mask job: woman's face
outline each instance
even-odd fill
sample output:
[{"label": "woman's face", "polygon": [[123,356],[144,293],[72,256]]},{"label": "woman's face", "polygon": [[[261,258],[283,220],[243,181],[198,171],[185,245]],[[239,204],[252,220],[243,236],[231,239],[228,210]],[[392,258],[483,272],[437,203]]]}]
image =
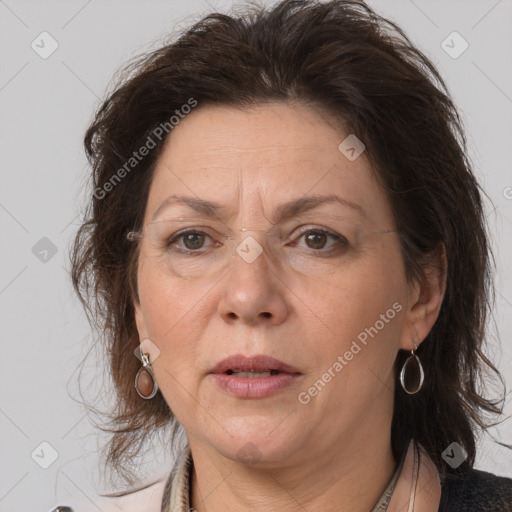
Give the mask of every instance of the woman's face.
[{"label": "woman's face", "polygon": [[[139,339],[149,338],[161,352],[152,362],[158,385],[167,403],[187,432],[190,442],[229,457],[269,464],[298,463],[314,454],[354,450],[370,436],[389,436],[393,402],[394,377],[393,364],[399,348],[412,349],[412,340],[421,341],[428,332],[417,331],[413,322],[416,291],[406,283],[398,235],[394,231],[395,224],[386,196],[372,177],[364,153],[359,156],[351,138],[338,148],[348,135],[309,107],[270,102],[247,110],[226,107],[200,106],[174,128],[158,161],[149,194],[144,224],[161,219],[143,233],[138,272],[139,302],[135,304]],[[211,371],[226,357],[240,355],[249,358],[260,355],[274,358],[289,366],[276,375],[265,372],[278,363],[247,363],[261,373],[237,373],[243,363],[231,362],[217,374]],[[190,205],[176,200],[178,195],[219,204],[218,217],[211,218],[212,208],[199,212]],[[196,233],[164,245],[170,235],[186,228],[196,228]],[[313,196],[336,196],[341,199],[316,203],[302,201]],[[302,208],[279,211],[280,205],[297,201]]]}]

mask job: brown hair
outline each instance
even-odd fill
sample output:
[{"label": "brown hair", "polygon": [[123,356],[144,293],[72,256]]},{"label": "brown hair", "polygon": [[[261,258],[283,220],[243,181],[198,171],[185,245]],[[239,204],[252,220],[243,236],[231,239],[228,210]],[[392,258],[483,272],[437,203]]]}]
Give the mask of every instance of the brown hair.
[{"label": "brown hair", "polygon": [[[160,392],[151,400],[143,401],[134,390],[134,377],[141,363],[132,353],[139,343],[134,317],[133,299],[137,297],[137,247],[125,239],[128,231],[141,228],[154,167],[166,137],[115,184],[111,179],[159,127],[192,98],[201,106],[211,104],[244,107],[267,101],[299,101],[318,106],[338,118],[363,141],[376,178],[387,193],[399,230],[407,280],[423,280],[427,257],[444,243],[448,263],[444,301],[437,321],[417,352],[427,372],[424,387],[417,395],[408,396],[397,384],[392,429],[392,445],[396,458],[412,436],[423,445],[441,472],[468,470],[475,461],[475,436],[478,428],[486,428],[486,415],[502,413],[502,401],[484,398],[485,379],[502,377],[482,351],[488,316],[494,305],[493,266],[480,188],[471,170],[462,123],[443,80],[429,59],[415,47],[396,24],[378,15],[362,1],[334,0],[327,2],[286,0],[270,8],[247,7],[236,15],[210,14],[180,35],[178,39],[133,62],[97,113],[85,136],[85,147],[92,169],[93,192],[85,221],[77,233],[72,254],[72,280],[90,318],[101,329],[117,397],[112,423],[107,464],[119,470],[131,484],[133,480],[126,466],[151,433],[172,423],[173,415]],[[441,461],[441,452],[455,440],[468,452],[467,462],[454,471]],[[401,351],[396,360],[396,374],[408,355]]]}]

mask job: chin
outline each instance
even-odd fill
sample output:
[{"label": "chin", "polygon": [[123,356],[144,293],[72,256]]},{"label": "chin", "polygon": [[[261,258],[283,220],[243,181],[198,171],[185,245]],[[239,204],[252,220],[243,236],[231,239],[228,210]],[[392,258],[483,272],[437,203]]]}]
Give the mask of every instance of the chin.
[{"label": "chin", "polygon": [[240,421],[239,428],[234,432],[229,428],[225,429],[234,435],[228,435],[223,429],[220,438],[211,443],[216,450],[231,460],[241,462],[248,466],[269,466],[286,461],[297,455],[304,443],[303,437],[295,436],[289,429],[289,424],[287,430],[280,430],[278,424],[271,424],[267,421],[263,427],[259,421],[243,425]]}]

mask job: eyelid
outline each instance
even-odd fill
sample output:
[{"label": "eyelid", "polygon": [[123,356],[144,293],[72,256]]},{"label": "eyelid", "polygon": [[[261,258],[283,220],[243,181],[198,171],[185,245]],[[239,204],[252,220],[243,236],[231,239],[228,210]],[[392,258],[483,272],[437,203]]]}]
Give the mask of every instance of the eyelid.
[{"label": "eyelid", "polygon": [[[205,228],[201,228],[189,227],[190,228],[185,228],[173,234],[169,238],[169,243],[173,243],[186,235],[191,233],[194,234],[199,234],[204,235],[208,237],[213,240],[215,238],[207,232],[206,232]],[[226,238],[226,236],[221,236],[221,238]]]},{"label": "eyelid", "polygon": [[335,231],[328,228],[322,226],[312,225],[303,225],[305,226],[300,226],[294,230],[294,233],[299,230],[299,234],[303,234],[304,232],[311,231],[317,231],[322,232],[333,235],[334,236],[343,236],[341,235]]},{"label": "eyelid", "polygon": [[[291,240],[296,243],[303,235],[309,232],[315,232],[322,233],[332,238],[336,241],[331,247],[326,249],[324,248],[316,250],[310,248],[306,248],[307,251],[314,253],[327,253],[335,247],[340,244],[347,246],[349,243],[346,237],[334,231],[324,227],[309,225],[304,225],[294,230],[292,234],[295,234]],[[203,235],[209,238],[213,241],[214,249],[219,242],[214,239],[214,237],[207,233],[203,227],[188,227],[173,234],[169,239],[167,243],[168,245],[172,245],[178,242],[183,241],[183,237],[190,233]],[[203,247],[195,250],[184,248],[178,248],[180,251],[199,254],[209,249]],[[229,239],[233,239],[234,237],[230,235],[222,235],[221,238]],[[270,235],[270,233],[266,233],[266,235]]]},{"label": "eyelid", "polygon": [[327,228],[316,226],[307,225],[297,228],[294,233],[299,230],[298,234],[293,237],[294,242],[295,241],[301,238],[305,233],[312,232],[316,232],[324,234],[329,236],[335,240],[335,244],[329,249],[319,249],[321,250],[307,249],[314,252],[322,253],[327,253],[331,249],[337,245],[341,244],[345,246],[350,245],[348,239],[343,235]]},{"label": "eyelid", "polygon": [[[311,224],[300,226],[291,233],[296,235],[297,231],[299,235],[309,231],[316,231],[325,233],[335,237],[346,238],[339,233],[326,227]],[[200,233],[212,237],[207,231],[210,227],[196,226],[191,226],[178,231],[172,235],[172,239],[190,233]],[[265,232],[265,230],[245,229],[238,230],[242,232],[249,232],[263,231],[266,236],[272,236],[271,232],[275,226],[274,226]],[[226,235],[224,234],[216,235],[221,238],[226,239],[232,239],[236,237],[231,233]]]}]

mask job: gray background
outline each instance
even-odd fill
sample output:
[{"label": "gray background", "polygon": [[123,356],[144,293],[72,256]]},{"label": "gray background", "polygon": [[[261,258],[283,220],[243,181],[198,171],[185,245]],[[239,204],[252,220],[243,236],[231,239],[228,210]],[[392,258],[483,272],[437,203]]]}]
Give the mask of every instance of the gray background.
[{"label": "gray background", "polygon": [[[187,1],[30,1],[0,0],[0,137],[1,159],[0,218],[1,227],[0,306],[2,329],[0,367],[0,512],[48,511],[61,502],[73,505],[76,511],[139,510],[158,510],[162,486],[119,501],[101,499],[97,493],[108,491],[97,465],[98,431],[92,426],[92,416],[79,404],[78,365],[91,346],[98,347],[69,283],[68,248],[78,225],[84,203],[84,186],[87,168],[82,146],[83,134],[114,73],[128,58],[157,46],[160,38],[212,9],[225,11],[232,2]],[[509,390],[512,384],[512,350],[510,338],[512,311],[511,234],[512,220],[512,116],[512,29],[512,3],[506,0],[450,1],[391,0],[371,3],[379,12],[393,18],[434,61],[447,82],[466,123],[475,169],[493,204],[488,203],[488,213],[498,265],[496,323],[503,347],[496,345],[496,332],[490,331],[491,355],[505,376]],[[477,467],[512,477],[512,456],[486,434],[480,441]],[[83,371],[85,397],[108,408],[109,390],[93,351]],[[167,476],[173,458],[163,443],[158,443],[145,460],[141,480]],[[512,420],[490,431],[497,440],[512,443]],[[33,41],[46,52],[52,43],[42,32],[46,30],[59,45],[56,51],[45,60],[30,46]],[[455,59],[465,43],[451,32],[456,31],[470,44],[467,50]],[[58,457],[46,470],[40,467],[52,461],[52,448]],[[512,414],[510,393],[505,413]]]}]

